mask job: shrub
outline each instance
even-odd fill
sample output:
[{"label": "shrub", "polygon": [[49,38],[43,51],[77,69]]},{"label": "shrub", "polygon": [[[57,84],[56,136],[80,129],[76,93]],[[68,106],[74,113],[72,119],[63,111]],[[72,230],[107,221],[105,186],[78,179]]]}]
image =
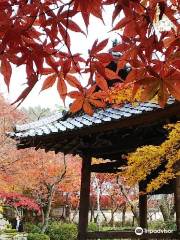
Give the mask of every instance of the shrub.
[{"label": "shrub", "polygon": [[41,233],[41,228],[38,226],[34,224],[30,223],[25,223],[24,227],[24,231],[28,233]]},{"label": "shrub", "polygon": [[51,223],[50,223],[46,232],[50,238],[52,240],[76,240],[77,238],[77,228],[75,224],[70,224],[58,222],[53,222]]},{"label": "shrub", "polygon": [[6,227],[6,229],[12,229],[12,225],[11,224],[7,224]]},{"label": "shrub", "polygon": [[15,229],[5,229],[4,232],[7,233],[17,233],[17,230]]},{"label": "shrub", "polygon": [[169,221],[165,222],[165,229],[176,231],[176,225],[175,221]]},{"label": "shrub", "polygon": [[155,220],[157,221],[153,221],[149,223],[149,229],[155,230],[160,229],[172,230],[176,230],[176,225],[174,221],[168,221],[166,222],[162,220]]},{"label": "shrub", "polygon": [[[7,234],[13,236],[17,234],[18,232],[17,233],[16,229],[7,229],[3,230],[0,230],[0,235],[3,234]],[[1,239],[1,238],[0,237],[0,239]]]},{"label": "shrub", "polygon": [[31,233],[29,234],[28,235],[27,240],[50,240],[49,236],[45,234],[35,233]]},{"label": "shrub", "polygon": [[98,227],[96,223],[92,222],[90,222],[88,226],[88,231],[98,231]]}]

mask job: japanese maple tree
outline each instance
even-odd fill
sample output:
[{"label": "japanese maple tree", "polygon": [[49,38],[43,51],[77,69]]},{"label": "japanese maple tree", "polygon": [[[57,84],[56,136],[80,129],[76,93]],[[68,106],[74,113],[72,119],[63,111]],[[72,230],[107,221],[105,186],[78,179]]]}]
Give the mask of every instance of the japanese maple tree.
[{"label": "japanese maple tree", "polygon": [[[44,214],[44,225],[46,228],[52,204],[55,198],[54,196],[57,191],[66,192],[72,192],[80,186],[80,168],[81,162],[79,158],[70,155],[66,156],[62,154],[56,154],[51,152],[46,154],[44,151],[35,151],[32,149],[28,149],[17,151],[15,141],[7,137],[6,132],[11,130],[15,122],[23,121],[27,120],[27,116],[13,107],[0,96],[0,153],[0,191],[3,195],[5,191],[7,198],[12,200],[17,207],[19,206],[29,208],[32,202],[25,197],[27,196],[33,198],[35,203],[37,202],[42,215]],[[24,198],[20,198],[21,194],[25,194]]]},{"label": "japanese maple tree", "polygon": [[12,169],[11,166],[12,164],[17,162],[22,156],[20,156],[20,152],[16,149],[15,142],[6,135],[6,132],[11,131],[13,126],[15,122],[21,122],[25,120],[25,115],[19,111],[18,110],[14,110],[14,106],[13,108],[0,94],[0,181],[1,191],[11,191],[12,189],[12,185],[11,184],[13,181],[9,170]]},{"label": "japanese maple tree", "polygon": [[[91,180],[91,196],[90,200],[91,210],[91,215],[95,216],[94,215],[93,209],[97,209],[97,215],[93,218],[97,218],[96,219],[97,224],[99,224],[99,217],[100,213],[103,214],[105,221],[108,221],[102,209],[108,209],[111,211],[111,215],[110,224],[114,225],[114,215],[118,210],[122,211],[122,225],[125,221],[126,208],[130,207],[131,210],[138,223],[139,220],[137,204],[138,195],[137,186],[134,184],[133,186],[129,187],[127,183],[120,173],[93,173]],[[97,164],[106,161],[101,159],[92,158],[93,164]]]},{"label": "japanese maple tree", "polygon": [[0,199],[3,205],[6,206],[12,207],[18,213],[19,213],[19,209],[25,209],[33,211],[39,213],[40,211],[40,206],[32,199],[23,195],[18,193],[0,192]]},{"label": "japanese maple tree", "polygon": [[[24,65],[27,77],[27,83],[26,87],[15,102],[22,102],[40,79],[44,76],[44,83],[41,90],[49,88],[56,83],[60,97],[65,101],[67,95],[73,99],[70,109],[73,113],[82,109],[89,114],[93,114],[93,107],[104,107],[109,96],[108,91],[109,86],[108,82],[112,79],[119,79],[120,87],[118,91],[121,94],[127,88],[131,88],[130,94],[133,98],[136,94],[138,90],[142,90],[142,95],[141,100],[148,100],[157,95],[160,105],[164,106],[170,94],[178,100],[180,99],[179,62],[179,26],[178,22],[179,0],[138,0],[134,1],[130,0],[71,0],[67,1],[55,0],[44,1],[38,0],[19,0],[0,1],[0,69],[7,87],[9,88],[14,65],[19,67]],[[88,57],[84,59],[84,53],[73,53],[71,47],[72,40],[70,32],[75,32],[88,35],[75,20],[76,15],[81,15],[83,21],[87,29],[91,22],[90,15],[95,16],[99,21],[103,21],[103,14],[104,8],[113,7],[112,19],[113,27],[109,30],[118,32],[118,44],[112,48],[110,52],[105,52],[104,49],[108,43],[108,39],[101,41],[95,40],[93,46],[88,52]],[[172,26],[164,31],[158,31],[156,27],[158,21],[160,22],[165,16]],[[130,65],[131,71],[127,78],[123,81],[118,75],[119,69],[125,68],[126,64]],[[107,67],[111,61],[116,61],[117,65],[116,73],[109,69]],[[81,80],[84,73],[88,79],[85,88]],[[121,56],[118,58],[113,56],[113,52],[120,52]],[[67,85],[73,86],[74,90],[69,92]]]},{"label": "japanese maple tree", "polygon": [[47,153],[43,151],[34,151],[31,149],[26,150],[21,150],[22,156],[21,160],[16,163],[12,167],[11,177],[13,178],[13,188],[17,191],[25,192],[29,195],[34,198],[39,205],[41,209],[42,221],[42,231],[44,232],[47,228],[51,210],[53,202],[56,201],[56,193],[61,192],[65,193],[73,191],[73,189],[79,187],[80,179],[80,167],[81,161],[76,157],[70,155],[64,156],[64,154],[56,154],[51,152]]}]

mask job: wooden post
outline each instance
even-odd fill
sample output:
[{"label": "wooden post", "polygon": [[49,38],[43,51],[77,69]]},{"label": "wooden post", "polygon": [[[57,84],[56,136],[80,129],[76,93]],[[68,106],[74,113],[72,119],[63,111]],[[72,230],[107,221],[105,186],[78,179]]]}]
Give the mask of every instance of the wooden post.
[{"label": "wooden post", "polygon": [[90,171],[91,163],[91,157],[87,156],[84,156],[82,161],[81,178],[81,183],[80,198],[79,217],[78,236],[78,240],[86,240],[87,238],[86,236],[88,224],[89,203],[90,199],[90,187],[91,169]]},{"label": "wooden post", "polygon": [[[147,194],[142,194],[144,195],[139,195],[139,223],[140,227],[144,229],[144,228],[146,229],[148,228],[147,217]],[[139,192],[141,192],[145,191],[145,189],[142,185],[142,183],[139,183]]]},{"label": "wooden post", "polygon": [[180,235],[180,176],[176,176],[175,183],[175,203],[176,217],[176,221],[177,231]]}]

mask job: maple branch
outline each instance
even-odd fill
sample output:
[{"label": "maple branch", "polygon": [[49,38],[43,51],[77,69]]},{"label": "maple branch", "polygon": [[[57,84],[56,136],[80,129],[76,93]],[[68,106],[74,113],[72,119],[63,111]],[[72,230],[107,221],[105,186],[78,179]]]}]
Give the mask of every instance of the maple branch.
[{"label": "maple branch", "polygon": [[62,173],[60,177],[59,175],[59,177],[55,183],[55,185],[59,183],[64,177],[66,173],[67,168],[66,157],[64,153],[63,156],[64,169],[63,173]]},{"label": "maple branch", "polygon": [[[38,16],[41,16],[48,13],[58,9],[61,7],[62,7],[62,11],[64,7],[69,6],[70,9],[70,5],[75,1],[73,0],[70,1],[72,2],[68,3],[63,3],[63,5],[58,6],[56,3],[56,7],[53,8],[43,12],[43,13],[38,14]],[[35,17],[33,15],[29,16],[27,16],[25,13],[24,16],[30,17]],[[54,5],[54,4],[55,3],[51,4]]]},{"label": "maple branch", "polygon": [[117,176],[117,183],[123,195],[126,199],[128,204],[130,205],[131,209],[132,212],[137,221],[139,221],[139,218],[136,208],[128,196],[128,195],[124,186],[119,181],[119,176]]},{"label": "maple branch", "polygon": [[65,43],[69,51],[69,47],[68,47],[66,42],[67,40],[68,34],[69,20],[70,6],[70,4],[68,4],[67,16],[66,23],[66,28],[65,39]]},{"label": "maple branch", "polygon": [[50,183],[50,186],[48,182],[47,184],[45,178],[43,181],[44,184],[47,188],[48,190],[49,186],[53,187],[52,186],[54,187],[61,182],[61,181],[64,177],[66,173],[67,169],[66,157],[64,153],[63,157],[64,156],[63,158],[64,170],[61,175],[59,175],[55,181],[51,184]]},{"label": "maple branch", "polygon": [[[41,13],[37,15],[33,15],[27,16],[28,15],[24,13],[23,17],[24,16],[30,18],[35,18],[33,17],[41,16],[48,13],[58,9],[61,7],[63,7],[63,8],[68,5],[70,5],[66,3],[66,4],[58,6],[56,3],[56,7],[53,8],[43,12],[44,13]],[[20,16],[16,17],[22,19],[22,17],[18,17]],[[19,4],[16,4],[16,6],[19,6]],[[53,3],[52,5],[54,5]],[[42,6],[42,3],[41,4]]]},{"label": "maple branch", "polygon": [[[150,26],[153,30],[154,40],[155,45],[156,43],[156,36],[155,32],[156,32],[153,22],[152,22],[147,8],[140,2],[138,2],[139,5],[144,8],[145,12],[146,12],[146,16],[143,16],[147,19],[145,20],[148,21],[150,25]],[[156,56],[159,61],[160,59],[156,52],[153,53],[156,55]],[[151,34],[151,32],[148,33]]]},{"label": "maple branch", "polygon": [[[67,14],[66,25],[66,33],[65,38],[67,42],[68,33],[69,19],[70,7],[74,0],[71,1],[71,2],[67,4],[68,6]],[[74,59],[73,55],[70,48],[66,42],[65,43],[67,48],[70,54],[72,60],[77,70],[78,70],[77,64]],[[82,74],[80,73],[79,73],[80,75]]]}]

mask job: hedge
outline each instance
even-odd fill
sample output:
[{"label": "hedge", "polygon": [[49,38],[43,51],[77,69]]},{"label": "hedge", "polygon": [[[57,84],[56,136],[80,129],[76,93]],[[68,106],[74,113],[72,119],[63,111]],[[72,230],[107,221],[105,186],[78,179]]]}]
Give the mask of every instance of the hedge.
[{"label": "hedge", "polygon": [[35,233],[29,233],[27,239],[28,240],[50,240],[49,236],[45,234]]}]

